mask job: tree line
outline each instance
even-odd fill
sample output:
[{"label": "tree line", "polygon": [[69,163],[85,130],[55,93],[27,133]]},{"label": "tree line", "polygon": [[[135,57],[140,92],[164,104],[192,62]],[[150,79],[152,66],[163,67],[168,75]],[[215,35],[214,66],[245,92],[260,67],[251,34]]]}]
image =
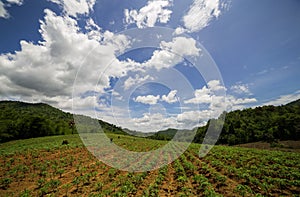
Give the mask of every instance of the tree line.
[{"label": "tree line", "polygon": [[[260,141],[273,142],[279,140],[300,140],[300,99],[286,105],[278,106],[265,106],[233,111],[228,113],[224,112],[219,118],[209,120],[207,124],[203,127],[195,128],[197,132],[192,142],[198,143],[202,143],[209,126],[213,129],[218,129],[222,126],[222,131],[220,136],[210,136],[218,139],[217,144],[226,144],[233,145]],[[73,118],[73,114],[64,112],[49,105],[41,103],[34,104],[15,101],[0,101],[0,143],[12,140],[55,135],[60,135],[73,134],[77,133],[76,126],[87,132],[98,132],[96,128],[88,124],[88,121],[81,125],[75,125]],[[171,140],[176,133],[179,132],[183,137],[186,133],[189,140],[192,132],[184,131],[178,131],[176,129],[168,129],[151,135],[147,138],[162,140]],[[130,131],[126,131],[116,125],[110,124],[101,120],[97,120],[105,132],[110,132],[127,135],[132,134],[136,135],[136,132]],[[80,116],[84,119],[92,119],[85,116]],[[225,120],[223,126],[222,123],[225,116]],[[144,134],[145,138],[148,136]]]},{"label": "tree line", "polygon": [[196,136],[193,141],[200,144],[203,140],[209,125],[211,124],[216,127],[222,122],[222,119],[225,115],[225,119],[221,134],[217,142],[219,144],[227,144],[231,145],[247,143],[261,141],[265,141],[271,143],[278,140],[300,140],[300,100],[298,100],[293,102],[286,105],[278,106],[264,106],[253,108],[255,109],[250,108],[242,110],[238,110],[227,113],[225,112],[217,119],[212,119],[203,127],[199,127]]},{"label": "tree line", "polygon": [[[46,136],[57,135],[76,134],[77,132],[76,128],[77,126],[88,132],[96,132],[95,128],[87,124],[75,125],[73,114],[62,111],[47,104],[41,103],[28,103],[16,101],[0,101],[0,143],[12,140],[22,139]],[[114,132],[120,134],[124,134],[121,128],[103,121],[97,120],[105,132]],[[84,116],[80,117],[88,118]]]}]

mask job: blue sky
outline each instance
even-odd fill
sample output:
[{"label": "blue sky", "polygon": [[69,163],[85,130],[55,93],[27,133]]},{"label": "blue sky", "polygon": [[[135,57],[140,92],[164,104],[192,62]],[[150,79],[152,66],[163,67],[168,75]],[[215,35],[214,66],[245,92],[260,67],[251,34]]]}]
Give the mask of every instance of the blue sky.
[{"label": "blue sky", "polygon": [[169,127],[188,128],[203,124],[210,118],[217,117],[223,110],[227,111],[270,104],[281,105],[300,98],[300,14],[299,10],[300,2],[296,0],[277,1],[271,0],[254,1],[238,0],[188,0],[184,1],[174,0],[83,0],[79,1],[63,0],[0,0],[0,100],[20,100],[30,102],[45,102],[64,110],[100,118],[123,127],[145,131],[164,129]]}]

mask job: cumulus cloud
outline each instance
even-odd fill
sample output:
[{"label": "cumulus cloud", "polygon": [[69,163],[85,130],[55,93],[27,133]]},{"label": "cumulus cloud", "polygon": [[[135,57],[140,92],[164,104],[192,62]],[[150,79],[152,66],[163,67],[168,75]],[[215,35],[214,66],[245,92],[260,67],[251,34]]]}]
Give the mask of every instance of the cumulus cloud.
[{"label": "cumulus cloud", "polygon": [[190,111],[184,112],[180,114],[177,115],[177,120],[183,127],[184,128],[193,128],[197,126],[199,126],[199,124],[203,124],[203,121],[207,121],[211,116],[211,112],[209,110],[205,110],[199,111],[200,110],[196,111]]},{"label": "cumulus cloud", "polygon": [[89,37],[89,38],[94,40],[101,41],[102,36],[101,33],[101,28],[96,24],[92,18],[90,18],[86,20],[86,24],[85,29],[88,31],[87,34]]},{"label": "cumulus cloud", "polygon": [[169,92],[168,95],[161,95],[163,96],[157,95],[155,96],[153,95],[139,96],[134,99],[135,102],[140,102],[140,103],[153,105],[158,103],[159,101],[163,101],[169,103],[173,103],[178,101],[176,94],[177,94],[177,90],[173,90]]},{"label": "cumulus cloud", "polygon": [[194,92],[194,98],[188,99],[190,100],[185,100],[184,103],[188,104],[192,104],[211,103],[214,101],[219,100],[217,99],[221,97],[219,96],[218,96],[220,91],[224,91],[220,93],[223,94],[226,89],[223,85],[220,84],[220,81],[216,80],[212,80],[207,83],[207,87],[205,86],[204,86],[200,89],[196,89]]},{"label": "cumulus cloud", "polygon": [[149,0],[146,5],[139,10],[135,10],[135,9],[131,10],[127,9],[124,10],[125,18],[126,23],[129,24],[135,23],[136,24],[138,28],[153,27],[158,22],[163,23],[167,23],[169,20],[170,16],[172,12],[169,8],[172,4],[172,0]]},{"label": "cumulus cloud", "polygon": [[170,42],[161,41],[160,46],[161,50],[158,50],[154,51],[152,56],[149,60],[142,64],[142,66],[147,67],[153,67],[159,70],[163,68],[169,68],[174,66],[182,61],[184,57],[191,56],[199,56],[201,51],[196,45],[196,41],[192,38],[180,37],[176,37]]},{"label": "cumulus cloud", "polygon": [[134,99],[135,102],[140,102],[140,103],[152,105],[157,104],[158,100],[159,102],[160,96],[160,95],[155,96],[153,95],[148,95],[144,96],[139,96]]},{"label": "cumulus cloud", "polygon": [[134,128],[139,128],[140,131],[147,132],[152,132],[162,130],[169,128],[186,129],[191,129],[196,127],[197,126],[203,126],[206,121],[211,117],[211,113],[207,110],[202,110],[204,111],[191,111],[183,112],[175,115],[170,115],[158,113],[144,113],[142,117],[138,118],[133,118],[131,121],[134,123],[130,126]]},{"label": "cumulus cloud", "polygon": [[225,93],[226,89],[222,84],[221,86],[220,81],[216,80],[212,80],[207,83],[207,87],[205,86],[200,89],[196,89],[194,92],[194,97],[190,99],[184,101],[184,103],[189,104],[207,104],[209,105],[209,109],[212,113],[212,117],[216,117],[220,115],[223,111],[224,110],[233,110],[245,108],[245,105],[252,104],[257,102],[257,98],[242,98],[236,97],[232,95],[226,95],[226,100],[225,97]]},{"label": "cumulus cloud", "polygon": [[131,77],[131,76],[127,78],[125,82],[124,83],[124,89],[127,90],[131,88],[133,86],[137,84],[143,83],[144,82],[148,80],[152,80],[155,78],[151,77],[153,76],[147,75],[143,77],[142,77],[137,74],[136,74],[134,78]]},{"label": "cumulus cloud", "polygon": [[173,34],[175,35],[179,35],[184,33],[186,30],[185,28],[181,27],[177,27],[174,32]]},{"label": "cumulus cloud", "polygon": [[183,18],[184,26],[188,32],[196,32],[208,26],[211,21],[219,17],[221,13],[221,9],[223,5],[220,2],[220,0],[194,0],[193,4],[190,7],[187,13]]},{"label": "cumulus cloud", "polygon": [[49,0],[51,1],[61,6],[63,6],[62,7],[64,11],[67,15],[75,17],[80,14],[89,14],[93,9],[94,4],[95,6],[96,0]]},{"label": "cumulus cloud", "polygon": [[37,98],[44,98],[45,102],[51,100],[59,95],[65,99],[55,102],[55,106],[59,106],[58,102],[69,102],[70,100],[64,97],[71,98],[72,88],[78,68],[80,71],[77,75],[77,90],[78,95],[83,92],[94,89],[100,74],[113,59],[117,62],[112,68],[119,72],[109,73],[102,76],[98,86],[100,91],[109,86],[109,77],[122,75],[122,73],[126,73],[118,62],[115,56],[116,52],[124,50],[129,43],[125,35],[116,35],[108,31],[102,32],[98,32],[102,42],[88,34],[81,33],[76,20],[68,16],[58,16],[50,10],[46,9],[44,20],[40,21],[40,32],[42,39],[36,44],[25,41],[20,41],[21,50],[14,53],[4,54],[0,55],[0,74],[1,94],[16,97],[20,97],[25,101],[35,100]]},{"label": "cumulus cloud", "polygon": [[168,95],[163,95],[162,97],[162,101],[164,101],[168,103],[174,103],[178,101],[176,96],[177,92],[177,90],[173,90],[169,92]]},{"label": "cumulus cloud", "polygon": [[149,113],[145,113],[141,118],[136,118],[132,119],[133,123],[134,126],[140,130],[144,132],[150,132],[162,130],[169,128],[179,128],[179,125],[177,121],[176,122],[176,117],[168,117],[160,113],[152,113],[154,114]]},{"label": "cumulus cloud", "polygon": [[226,91],[226,87],[225,87],[222,85],[221,84],[219,80],[212,80],[207,83],[209,89],[214,92],[225,91]]}]

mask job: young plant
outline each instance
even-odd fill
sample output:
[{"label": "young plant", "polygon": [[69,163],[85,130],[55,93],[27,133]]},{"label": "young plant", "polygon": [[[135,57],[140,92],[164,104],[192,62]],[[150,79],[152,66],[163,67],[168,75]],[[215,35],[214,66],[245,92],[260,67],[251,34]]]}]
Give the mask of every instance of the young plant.
[{"label": "young plant", "polygon": [[68,196],[68,192],[71,186],[71,184],[69,183],[65,184],[61,187],[65,189],[65,196]]}]

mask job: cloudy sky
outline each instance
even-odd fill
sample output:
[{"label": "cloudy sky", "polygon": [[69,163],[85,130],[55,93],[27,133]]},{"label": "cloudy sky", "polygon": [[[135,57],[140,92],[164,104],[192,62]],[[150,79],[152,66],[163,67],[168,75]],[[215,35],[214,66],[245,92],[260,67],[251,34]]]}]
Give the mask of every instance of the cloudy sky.
[{"label": "cloudy sky", "polygon": [[225,110],[232,110],[271,104],[280,105],[300,98],[300,0],[252,0],[183,0],[71,0],[0,0],[0,100],[17,100],[29,102],[44,102],[63,110],[97,117],[120,126],[141,131],[153,131],[168,128],[191,128],[205,123],[208,119],[217,117]]}]

